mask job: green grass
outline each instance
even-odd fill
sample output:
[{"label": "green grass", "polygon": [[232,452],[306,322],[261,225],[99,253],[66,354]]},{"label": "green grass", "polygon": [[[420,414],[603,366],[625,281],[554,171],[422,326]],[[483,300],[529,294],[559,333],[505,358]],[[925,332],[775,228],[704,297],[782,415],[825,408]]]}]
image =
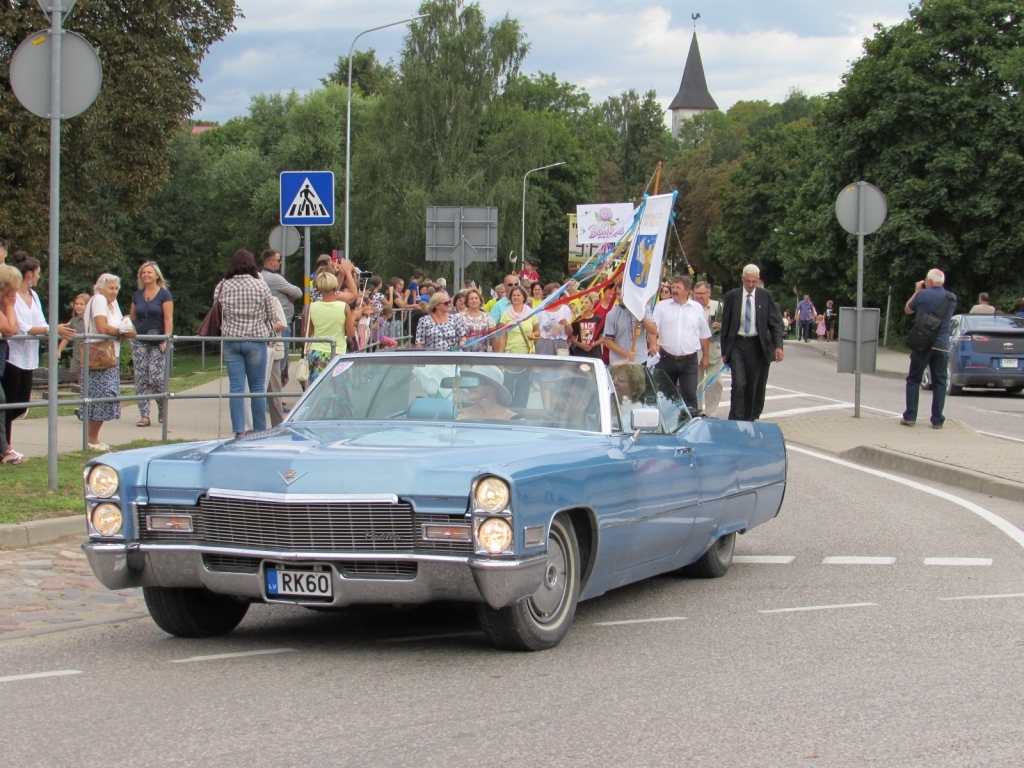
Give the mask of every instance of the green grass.
[{"label": "green grass", "polygon": [[[48,491],[48,470],[47,457],[35,457],[26,459],[21,465],[0,467],[0,496],[5,500],[0,509],[0,524],[61,517],[75,514],[84,513],[82,470],[86,461],[98,454],[82,452],[61,453],[58,457],[58,489],[54,492]],[[113,448],[119,450],[157,445],[157,441],[139,440]]]}]

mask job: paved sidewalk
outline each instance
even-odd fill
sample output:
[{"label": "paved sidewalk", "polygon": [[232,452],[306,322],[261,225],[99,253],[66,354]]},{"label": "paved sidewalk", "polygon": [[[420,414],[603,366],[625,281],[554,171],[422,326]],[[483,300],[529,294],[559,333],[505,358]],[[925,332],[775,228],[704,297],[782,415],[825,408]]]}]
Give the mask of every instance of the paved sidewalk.
[{"label": "paved sidewalk", "polygon": [[[900,352],[883,347],[879,344],[876,355],[876,370],[874,374],[867,374],[886,378],[905,379],[909,370],[909,357],[907,353]],[[802,348],[810,349],[823,356],[838,361],[839,342],[820,342],[813,340],[808,342],[788,340],[786,346],[798,345]]]}]

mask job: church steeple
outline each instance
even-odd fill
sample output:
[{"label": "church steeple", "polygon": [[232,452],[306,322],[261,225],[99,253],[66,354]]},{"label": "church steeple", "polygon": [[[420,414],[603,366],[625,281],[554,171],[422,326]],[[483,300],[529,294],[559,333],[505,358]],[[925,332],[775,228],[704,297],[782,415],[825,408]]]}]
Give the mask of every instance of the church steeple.
[{"label": "church steeple", "polygon": [[682,122],[701,112],[719,109],[708,89],[696,34],[694,32],[679,90],[668,108],[672,113],[672,135],[678,139],[679,128]]}]

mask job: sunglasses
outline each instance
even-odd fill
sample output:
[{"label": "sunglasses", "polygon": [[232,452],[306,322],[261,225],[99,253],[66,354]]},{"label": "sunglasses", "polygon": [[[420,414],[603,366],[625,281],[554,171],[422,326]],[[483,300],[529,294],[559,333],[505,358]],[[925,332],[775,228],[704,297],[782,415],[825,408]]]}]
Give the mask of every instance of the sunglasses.
[{"label": "sunglasses", "polygon": [[510,288],[514,287],[518,287],[519,283],[507,283],[506,282],[505,287]]},{"label": "sunglasses", "polygon": [[440,306],[445,307],[453,305],[451,301],[445,301],[447,302],[442,302],[437,305]]}]

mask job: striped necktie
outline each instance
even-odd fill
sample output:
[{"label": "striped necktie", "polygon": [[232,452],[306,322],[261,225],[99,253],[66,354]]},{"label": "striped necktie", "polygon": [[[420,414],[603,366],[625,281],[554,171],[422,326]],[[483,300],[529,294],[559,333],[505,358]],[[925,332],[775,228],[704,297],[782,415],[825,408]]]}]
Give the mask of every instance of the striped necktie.
[{"label": "striped necktie", "polygon": [[753,312],[752,297],[752,293],[748,292],[746,295],[746,305],[744,323],[744,334],[749,335],[752,333],[752,318]]}]

